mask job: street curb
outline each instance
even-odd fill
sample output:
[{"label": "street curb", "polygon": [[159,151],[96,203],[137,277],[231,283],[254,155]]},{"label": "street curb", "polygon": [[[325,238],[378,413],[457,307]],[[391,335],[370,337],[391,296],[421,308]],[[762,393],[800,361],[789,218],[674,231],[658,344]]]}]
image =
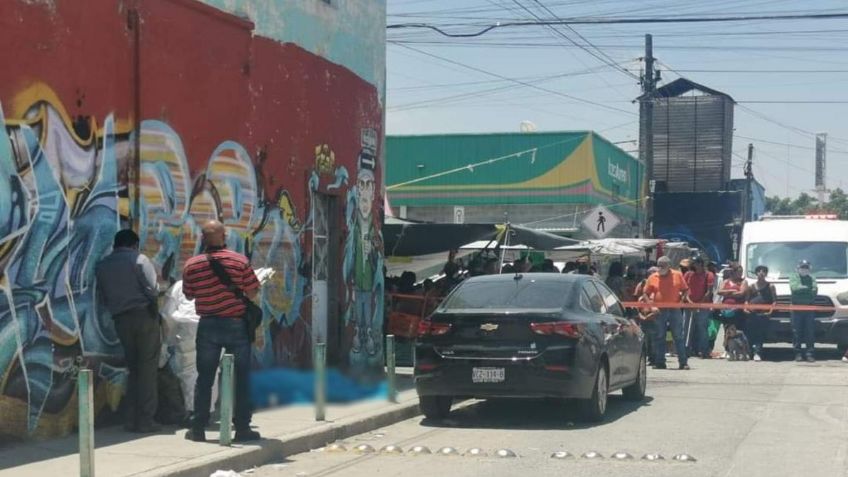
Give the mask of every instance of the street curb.
[{"label": "street curb", "polygon": [[417,398],[398,404],[393,404],[391,409],[373,412],[364,416],[358,416],[327,423],[322,427],[301,431],[290,435],[264,439],[257,444],[245,447],[226,449],[221,452],[162,467],[137,475],[145,477],[206,477],[218,470],[243,470],[258,466],[281,461],[286,457],[322,447],[333,442],[367,432],[418,416],[420,412]]}]

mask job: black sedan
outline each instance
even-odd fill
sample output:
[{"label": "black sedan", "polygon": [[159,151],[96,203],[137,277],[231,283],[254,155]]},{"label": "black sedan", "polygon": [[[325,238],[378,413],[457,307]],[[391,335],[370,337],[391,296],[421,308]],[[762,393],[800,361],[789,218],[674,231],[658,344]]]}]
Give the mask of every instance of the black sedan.
[{"label": "black sedan", "polygon": [[560,398],[578,400],[582,416],[591,421],[601,421],[606,411],[608,393],[621,389],[627,399],[642,400],[646,387],[646,352],[642,333],[637,325],[626,317],[625,312],[615,294],[600,281],[589,276],[533,273],[495,275],[471,278],[460,284],[431,316],[420,323],[416,345],[415,382],[423,414],[429,418],[442,418],[448,415],[454,398]]}]

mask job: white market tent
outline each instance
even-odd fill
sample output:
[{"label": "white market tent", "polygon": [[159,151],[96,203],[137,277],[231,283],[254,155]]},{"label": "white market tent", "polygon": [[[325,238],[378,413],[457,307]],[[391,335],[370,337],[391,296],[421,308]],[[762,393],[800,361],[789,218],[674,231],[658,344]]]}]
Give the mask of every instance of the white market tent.
[{"label": "white market tent", "polygon": [[588,240],[575,245],[557,248],[556,250],[577,251],[583,251],[595,255],[632,256],[640,256],[644,257],[646,252],[657,247],[657,245],[663,241],[656,239],[629,239],[607,238],[608,239]]}]

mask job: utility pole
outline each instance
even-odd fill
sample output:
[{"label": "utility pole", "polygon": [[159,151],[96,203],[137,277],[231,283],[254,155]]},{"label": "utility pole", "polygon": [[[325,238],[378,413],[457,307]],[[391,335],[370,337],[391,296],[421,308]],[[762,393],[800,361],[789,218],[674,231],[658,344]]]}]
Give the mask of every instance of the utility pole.
[{"label": "utility pole", "polygon": [[645,34],[645,69],[641,78],[642,94],[640,101],[640,131],[639,150],[640,158],[645,165],[642,189],[639,198],[648,198],[645,204],[645,213],[643,233],[643,237],[651,237],[653,233],[653,197],[654,187],[653,174],[654,170],[653,149],[653,111],[656,80],[654,73],[654,61],[652,49],[652,38],[651,34]]},{"label": "utility pole", "polygon": [[744,211],[743,218],[743,223],[745,223],[753,220],[752,208],[753,202],[752,194],[753,184],[753,173],[752,169],[754,148],[753,144],[749,143],[747,159],[745,166],[744,173],[746,179],[745,188],[745,198],[743,210]]}]

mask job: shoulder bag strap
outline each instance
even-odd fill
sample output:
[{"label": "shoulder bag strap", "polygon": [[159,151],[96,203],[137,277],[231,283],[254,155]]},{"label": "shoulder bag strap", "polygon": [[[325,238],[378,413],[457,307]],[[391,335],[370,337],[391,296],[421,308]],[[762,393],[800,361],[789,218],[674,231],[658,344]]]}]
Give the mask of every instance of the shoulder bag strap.
[{"label": "shoulder bag strap", "polygon": [[211,254],[206,254],[207,259],[214,273],[225,287],[230,291],[235,294],[237,298],[244,301],[249,299],[244,295],[243,291],[234,284],[230,276],[223,265],[220,262],[213,258]]}]

